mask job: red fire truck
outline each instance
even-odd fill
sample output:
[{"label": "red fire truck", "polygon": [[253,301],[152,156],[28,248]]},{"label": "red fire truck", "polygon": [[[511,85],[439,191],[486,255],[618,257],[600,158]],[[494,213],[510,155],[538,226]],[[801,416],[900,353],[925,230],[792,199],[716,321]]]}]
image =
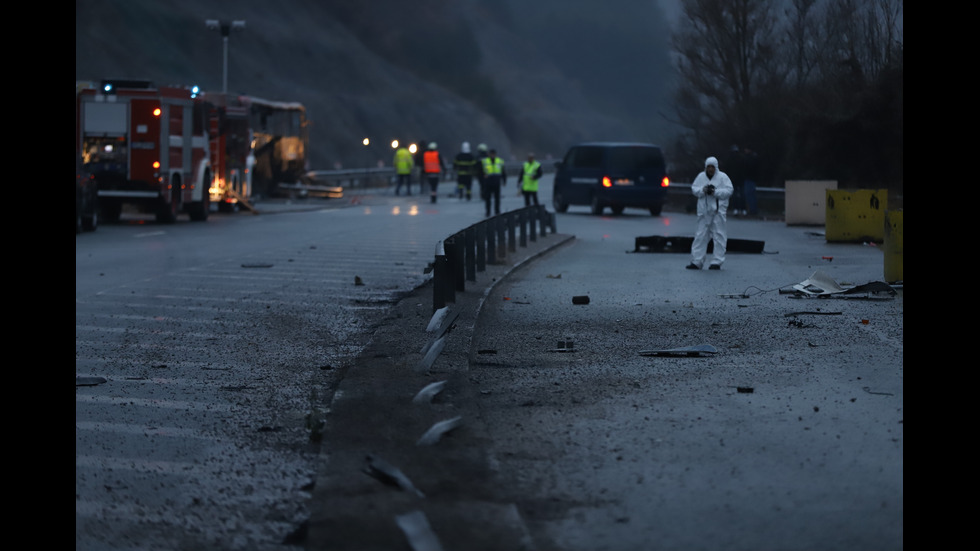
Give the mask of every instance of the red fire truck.
[{"label": "red fire truck", "polygon": [[108,221],[118,220],[125,204],[133,205],[141,211],[154,213],[160,222],[172,224],[183,211],[194,221],[206,221],[210,210],[209,189],[212,181],[208,137],[208,106],[191,88],[155,86],[150,80],[105,80],[99,88],[76,82],[76,149],[84,167],[97,181],[99,202],[102,218]]}]

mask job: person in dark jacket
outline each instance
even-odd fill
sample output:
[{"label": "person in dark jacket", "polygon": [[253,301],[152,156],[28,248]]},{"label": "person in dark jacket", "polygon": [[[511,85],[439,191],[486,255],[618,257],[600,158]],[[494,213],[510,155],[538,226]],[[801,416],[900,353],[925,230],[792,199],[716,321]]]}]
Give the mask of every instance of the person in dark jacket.
[{"label": "person in dark jacket", "polygon": [[424,155],[427,148],[427,142],[419,139],[416,151],[414,153],[414,164],[418,171],[419,194],[422,194],[426,184],[426,181],[424,167]]},{"label": "person in dark jacket", "polygon": [[467,201],[471,200],[472,195],[471,190],[474,175],[478,173],[477,164],[477,160],[471,152],[469,142],[463,142],[461,146],[461,150],[454,159],[453,163],[456,174],[457,182],[457,186],[456,195],[459,200],[465,196]]},{"label": "person in dark jacket", "polygon": [[483,172],[484,161],[488,156],[488,147],[485,143],[480,143],[477,148],[477,152],[476,156],[477,160],[477,178],[480,185],[480,196],[482,200],[486,201],[486,193],[485,191],[486,187],[484,182],[485,180]]}]

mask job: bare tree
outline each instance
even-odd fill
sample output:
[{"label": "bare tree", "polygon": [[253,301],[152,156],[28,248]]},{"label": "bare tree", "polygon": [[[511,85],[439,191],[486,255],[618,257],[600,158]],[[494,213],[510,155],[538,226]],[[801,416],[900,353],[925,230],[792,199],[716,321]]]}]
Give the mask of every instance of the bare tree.
[{"label": "bare tree", "polygon": [[705,152],[720,151],[731,143],[750,144],[764,155],[763,182],[780,184],[786,178],[833,178],[847,184],[865,185],[874,182],[902,182],[902,26],[903,0],[682,0],[681,26],[671,37],[679,79],[675,97],[675,113],[686,134],[679,138],[672,155],[677,161],[697,168]]},{"label": "bare tree", "polygon": [[774,82],[781,82],[784,77],[783,62],[776,56],[781,49],[777,41],[777,21],[774,10],[775,0],[683,0],[681,23],[671,39],[680,80],[677,115],[682,126],[698,134],[707,127],[718,144],[709,144],[718,147],[735,142],[751,132],[755,104],[762,93]]}]

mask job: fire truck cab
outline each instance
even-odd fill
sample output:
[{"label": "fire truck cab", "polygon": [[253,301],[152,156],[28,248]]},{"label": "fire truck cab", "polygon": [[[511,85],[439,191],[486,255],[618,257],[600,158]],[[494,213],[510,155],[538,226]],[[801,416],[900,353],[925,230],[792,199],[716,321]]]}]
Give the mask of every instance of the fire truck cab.
[{"label": "fire truck cab", "polygon": [[125,204],[133,205],[141,212],[154,213],[159,223],[174,223],[180,213],[187,213],[192,221],[206,221],[210,210],[210,190],[212,178],[208,129],[209,118],[207,105],[192,88],[154,86],[153,82],[138,80],[104,80],[99,87],[76,83],[76,149],[84,167],[98,183],[98,196],[102,220],[118,221]]}]

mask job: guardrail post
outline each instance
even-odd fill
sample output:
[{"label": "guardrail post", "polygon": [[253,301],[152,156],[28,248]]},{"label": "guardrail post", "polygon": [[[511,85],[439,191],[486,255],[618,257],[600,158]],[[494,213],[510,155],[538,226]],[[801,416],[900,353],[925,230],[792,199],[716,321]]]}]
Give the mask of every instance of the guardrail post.
[{"label": "guardrail post", "polygon": [[476,231],[476,266],[478,271],[482,272],[486,270],[486,246],[487,242],[486,233],[486,222],[481,222],[476,225],[475,233]]},{"label": "guardrail post", "polygon": [[527,209],[521,209],[518,213],[519,221],[518,219],[519,227],[519,243],[521,247],[527,247]]},{"label": "guardrail post", "polygon": [[538,229],[537,230],[538,219],[539,217],[537,208],[527,208],[529,228],[528,235],[530,241],[536,242]]},{"label": "guardrail post", "polygon": [[[448,240],[449,245],[446,251],[450,263],[450,267],[452,275],[454,292],[463,292],[465,288],[464,258],[463,239],[462,233],[457,233]],[[451,301],[455,303],[455,296],[453,296]]]},{"label": "guardrail post", "polygon": [[507,217],[508,251],[510,252],[516,252],[517,248],[516,237],[516,230],[515,225],[519,214],[515,212],[508,212]]},{"label": "guardrail post", "polygon": [[507,214],[495,216],[495,224],[497,236],[497,255],[494,259],[500,261],[505,259],[507,255],[506,238],[506,232]]},{"label": "guardrail post", "polygon": [[446,291],[448,279],[448,260],[444,252],[443,242],[440,242],[437,247],[433,265],[433,312],[434,312],[446,306]]},{"label": "guardrail post", "polygon": [[465,253],[464,252],[466,280],[476,282],[476,244],[475,240],[476,232],[475,228],[471,226],[464,231],[464,243]]},{"label": "guardrail post", "polygon": [[497,263],[497,255],[496,238],[497,234],[496,221],[497,223],[496,217],[486,220],[487,261],[487,263],[492,265]]}]

